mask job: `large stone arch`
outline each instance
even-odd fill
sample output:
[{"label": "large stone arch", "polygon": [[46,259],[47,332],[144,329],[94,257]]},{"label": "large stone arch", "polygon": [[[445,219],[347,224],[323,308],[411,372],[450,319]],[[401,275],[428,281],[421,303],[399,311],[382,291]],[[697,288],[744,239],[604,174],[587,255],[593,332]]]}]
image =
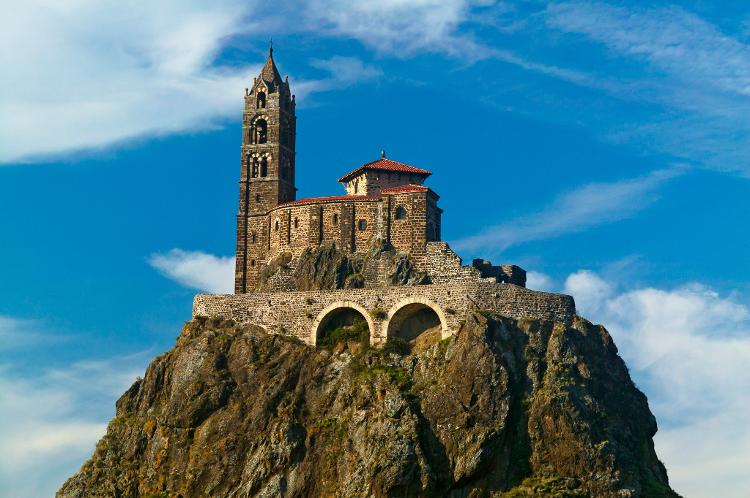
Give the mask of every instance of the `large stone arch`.
[{"label": "large stone arch", "polygon": [[383,325],[384,338],[394,337],[397,327],[406,320],[410,316],[404,316],[403,313],[415,313],[425,309],[430,309],[436,314],[440,322],[442,339],[450,335],[446,317],[440,306],[428,299],[419,296],[415,296],[402,299],[396,302],[390,309],[388,313],[388,318]]},{"label": "large stone arch", "polygon": [[334,302],[324,308],[317,316],[311,327],[309,342],[312,345],[317,345],[318,335],[319,330],[325,323],[327,317],[338,310],[347,309],[352,309],[358,311],[364,318],[367,322],[370,336],[370,344],[375,337],[376,328],[373,320],[369,312],[362,306],[352,301],[343,300]]}]

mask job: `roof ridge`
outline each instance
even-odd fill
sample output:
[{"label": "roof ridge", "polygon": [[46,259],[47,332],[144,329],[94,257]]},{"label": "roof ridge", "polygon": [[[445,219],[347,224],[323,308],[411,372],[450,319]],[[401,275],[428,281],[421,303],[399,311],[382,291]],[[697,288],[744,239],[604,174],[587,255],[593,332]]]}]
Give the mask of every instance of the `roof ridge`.
[{"label": "roof ridge", "polygon": [[340,182],[344,182],[358,173],[367,169],[375,169],[389,171],[397,171],[429,176],[432,174],[430,171],[390,159],[383,157],[365,164],[351,171],[337,180]]}]

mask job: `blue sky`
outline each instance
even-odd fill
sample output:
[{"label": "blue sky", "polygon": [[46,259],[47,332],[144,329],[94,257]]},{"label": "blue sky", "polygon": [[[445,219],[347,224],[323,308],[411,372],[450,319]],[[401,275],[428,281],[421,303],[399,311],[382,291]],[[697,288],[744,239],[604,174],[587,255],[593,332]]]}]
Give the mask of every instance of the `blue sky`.
[{"label": "blue sky", "polygon": [[0,22],[0,64],[0,207],[0,282],[0,495],[22,497],[47,496],[88,457],[114,410],[114,401],[154,356],[170,348],[189,312],[195,290],[222,291],[231,287],[242,96],[265,59],[270,36],[282,74],[288,74],[298,101],[297,177],[300,197],[343,192],[334,179],[386,150],[389,157],[434,171],[428,184],[441,195],[445,238],[464,257],[518,263],[530,271],[530,287],[573,293],[581,314],[610,328],[638,386],[646,392],[661,427],[655,442],[676,490],[690,497],[742,497],[750,486],[749,375],[744,367],[750,360],[750,201],[750,9],[739,2],[510,2],[439,0],[366,2],[335,0],[267,3],[249,1],[117,2],[83,0],[69,3],[34,1],[12,4]]}]

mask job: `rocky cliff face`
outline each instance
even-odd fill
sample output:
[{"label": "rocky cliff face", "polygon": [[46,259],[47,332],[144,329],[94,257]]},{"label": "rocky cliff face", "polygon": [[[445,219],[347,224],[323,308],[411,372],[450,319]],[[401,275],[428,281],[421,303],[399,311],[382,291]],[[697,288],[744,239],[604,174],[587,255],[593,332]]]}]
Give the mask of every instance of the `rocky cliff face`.
[{"label": "rocky cliff face", "polygon": [[390,345],[379,351],[347,343],[330,350],[317,350],[284,337],[267,335],[260,329],[218,320],[194,320],[185,326],[174,349],[152,361],[145,374],[117,401],[117,413],[91,459],[58,492],[59,498],[157,496],[161,497],[334,496],[428,496],[432,497],[519,496],[593,497],[674,496],[651,442],[657,428],[644,396],[633,384],[607,330],[578,318],[571,326],[533,321],[517,321],[486,313],[469,312],[459,334],[411,354]]},{"label": "rocky cliff face", "polygon": [[398,252],[392,247],[376,239],[365,254],[347,255],[332,243],[326,243],[313,248],[306,248],[295,261],[290,253],[283,253],[275,258],[263,269],[257,291],[272,291],[280,289],[301,291],[347,289],[381,285],[421,285],[430,283],[430,278],[426,273],[417,271],[408,254]]}]

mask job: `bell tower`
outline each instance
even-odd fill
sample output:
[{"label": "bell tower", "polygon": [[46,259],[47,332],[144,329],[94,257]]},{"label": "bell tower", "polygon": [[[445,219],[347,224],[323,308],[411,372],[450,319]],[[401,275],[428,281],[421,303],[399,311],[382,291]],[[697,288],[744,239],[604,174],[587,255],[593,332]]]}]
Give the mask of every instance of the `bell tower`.
[{"label": "bell tower", "polygon": [[251,89],[246,89],[242,131],[240,186],[239,207],[237,221],[237,257],[235,279],[235,293],[242,293],[250,291],[257,279],[261,264],[267,254],[269,231],[266,215],[270,209],[280,204],[295,200],[295,144],[296,134],[295,97],[291,94],[288,79],[282,80],[273,58],[272,46],[259,76],[255,78]]}]

